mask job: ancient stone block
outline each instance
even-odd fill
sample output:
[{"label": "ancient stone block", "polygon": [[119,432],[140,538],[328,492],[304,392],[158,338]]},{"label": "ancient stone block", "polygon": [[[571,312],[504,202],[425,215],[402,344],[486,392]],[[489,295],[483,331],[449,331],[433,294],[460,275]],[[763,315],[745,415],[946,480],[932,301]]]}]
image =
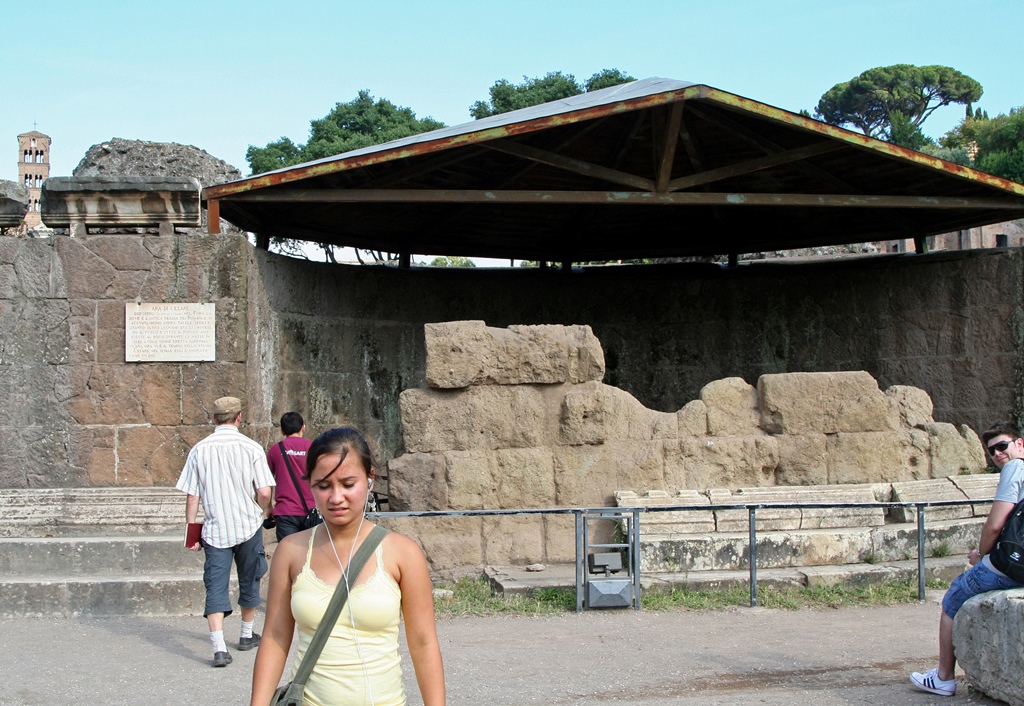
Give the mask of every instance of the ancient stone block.
[{"label": "ancient stone block", "polygon": [[933,403],[927,392],[916,387],[901,385],[892,385],[884,393],[890,405],[894,407],[902,425],[906,427],[912,427],[933,422]]},{"label": "ancient stone block", "polygon": [[95,302],[96,308],[96,324],[99,334],[96,341],[96,352],[95,356],[98,363],[125,364],[125,309],[124,300],[102,299]]},{"label": "ancient stone block", "polygon": [[117,270],[105,260],[87,248],[80,239],[61,237],[55,239],[55,245],[67,285],[67,296],[75,298],[88,298],[99,299],[108,297],[107,289],[112,286]]},{"label": "ancient stone block", "polygon": [[1019,678],[1024,669],[1024,653],[1020,648],[1020,632],[1024,619],[1024,588],[1008,591],[997,591],[981,594],[968,600],[955,617],[953,627],[953,643],[958,663],[964,671],[972,688],[998,700],[1011,704],[1024,704],[1024,682]]},{"label": "ancient stone block", "polygon": [[51,177],[44,182],[40,202],[43,222],[52,227],[67,227],[73,223],[115,227],[152,225],[163,222],[181,225],[199,225],[200,197],[201,186],[196,178],[165,176],[156,177],[93,176],[89,177]]},{"label": "ancient stone block", "polygon": [[[969,499],[959,487],[948,478],[932,479],[892,483],[892,502],[920,502],[954,500],[960,501]],[[972,517],[973,513],[971,505],[942,506],[925,509],[927,520],[946,520]],[[896,522],[916,522],[917,510],[913,507],[895,507],[890,510],[890,517]]]},{"label": "ancient stone block", "polygon": [[661,439],[674,439],[678,437],[678,422],[676,414],[660,412],[646,408],[629,393],[611,386],[599,384],[602,391],[605,407],[605,437],[610,440],[646,441]]},{"label": "ancient stone block", "polygon": [[918,425],[929,434],[930,454],[930,469],[932,477],[941,477],[982,471],[986,466],[987,460],[981,443],[976,433],[964,424],[959,429],[952,424],[940,423]]},{"label": "ancient stone block", "polygon": [[776,437],[764,436],[709,437],[702,439],[681,439],[679,444],[681,460],[687,471],[687,483],[683,487],[699,489],[714,487],[734,487],[767,485],[774,482],[775,472],[779,462],[779,446]]},{"label": "ancient stone block", "polygon": [[446,467],[444,455],[437,453],[409,453],[388,461],[388,509],[394,511],[431,510],[444,510],[449,508],[446,475]]},{"label": "ancient stone block", "polygon": [[190,448],[178,432],[177,427],[132,426],[118,428],[117,463],[117,484],[125,486],[173,485],[177,480]]},{"label": "ancient stone block", "polygon": [[679,436],[704,436],[708,434],[708,415],[707,408],[704,402],[700,400],[693,400],[685,405],[677,413],[677,425]]},{"label": "ancient stone block", "polygon": [[483,517],[421,517],[419,518],[384,518],[379,521],[383,526],[406,535],[417,541],[425,553],[432,572],[442,572],[462,567],[483,565],[484,559],[481,538]]},{"label": "ancient stone block", "polygon": [[[716,531],[713,511],[698,511],[671,511],[642,513],[640,520],[640,532],[645,541],[655,537],[661,538],[687,534],[711,532]],[[706,495],[693,490],[681,490],[672,494],[662,490],[648,490],[641,494],[631,491],[615,491],[616,505],[620,507],[649,507],[709,505],[710,501]]]},{"label": "ancient stone block", "polygon": [[902,460],[902,465],[905,480],[916,480],[931,478],[931,463],[930,440],[928,433],[920,429],[909,429],[903,428],[896,432],[899,440],[899,450]]},{"label": "ancient stone block", "polygon": [[[182,387],[181,392],[182,424],[201,425],[208,424],[211,418],[213,400],[227,395],[239,397],[242,401],[243,422],[247,422],[252,414],[251,403],[246,397],[247,384],[245,363],[221,363],[194,363],[172,366],[181,370]],[[167,366],[171,364],[161,364]]]},{"label": "ancient stone block", "polygon": [[603,446],[602,474],[606,480],[614,478],[615,487],[624,488],[665,488],[665,461],[664,444],[675,444],[675,440],[666,442],[658,441],[627,441],[609,442]]},{"label": "ancient stone block", "polygon": [[216,302],[216,360],[222,362],[238,362],[242,363],[246,362],[248,345],[247,336],[248,328],[247,319],[248,313],[245,301],[232,298],[222,298]]},{"label": "ancient stone block", "polygon": [[779,460],[775,475],[775,483],[783,486],[806,485],[823,485],[828,483],[827,449],[827,436],[819,433],[801,435],[787,434],[776,436],[779,449]]},{"label": "ancient stone block", "polygon": [[545,561],[552,563],[574,563],[576,550],[575,539],[575,517],[570,515],[553,515],[544,517],[544,531]]},{"label": "ancient stone block", "polygon": [[120,234],[116,235],[102,235],[90,236],[85,242],[85,246],[116,269],[121,271],[142,270],[149,271],[153,265],[153,257],[144,244],[144,236],[133,234]]},{"label": "ancient stone block", "polygon": [[740,436],[754,434],[759,431],[760,415],[758,408],[758,397],[756,388],[739,377],[731,377],[714,381],[704,386],[700,393],[700,400],[704,402],[707,412],[708,434],[712,436]]},{"label": "ancient stone block", "polygon": [[[767,374],[760,377],[758,383],[763,429],[774,434],[804,434],[809,432],[834,433],[845,431],[882,431],[890,429],[888,408],[874,378],[864,370],[851,372]],[[874,404],[879,398],[884,404]]]},{"label": "ancient stone block", "polygon": [[481,535],[485,563],[493,565],[526,564],[545,561],[544,542],[544,526],[542,518],[538,516],[500,516],[483,518]]},{"label": "ancient stone block", "polygon": [[473,385],[510,385],[536,383],[577,383],[602,379],[604,372],[604,358],[600,344],[588,326],[511,326],[507,329],[487,327],[483,321],[457,321],[425,324],[427,358],[426,382],[434,388],[461,388]]},{"label": "ancient stone block", "polygon": [[66,297],[67,291],[63,265],[51,242],[39,242],[33,241],[18,249],[16,257],[12,263],[16,279],[10,284],[11,296],[20,296],[32,298]]},{"label": "ancient stone block", "polygon": [[553,463],[556,493],[556,505],[563,507],[597,507],[609,504],[612,499],[612,489],[607,488],[606,475],[607,470],[604,461],[604,446],[557,446],[553,448]]},{"label": "ancient stone block", "polygon": [[448,497],[449,509],[495,509],[500,507],[497,491],[494,466],[494,457],[492,453],[482,450],[473,451],[450,451],[444,452],[448,485]]},{"label": "ancient stone block", "polygon": [[899,449],[899,435],[894,432],[870,432],[866,433],[841,433],[828,436],[828,482],[832,484],[873,483],[905,478],[908,474],[903,467]]},{"label": "ancient stone block", "polygon": [[604,387],[600,383],[590,382],[591,383],[569,386],[563,399],[559,423],[558,443],[566,445],[601,444],[606,438],[605,422],[606,418]]},{"label": "ancient stone block", "polygon": [[525,508],[550,507],[555,505],[556,492],[552,454],[550,448],[533,448],[531,449],[500,449],[495,451],[494,478],[497,488],[498,508]]},{"label": "ancient stone block", "polygon": [[540,386],[490,386],[474,387],[460,391],[411,389],[402,392],[399,399],[406,450],[413,452],[427,452],[451,449],[456,450],[535,447],[548,445],[553,440],[557,424],[558,406],[549,404],[555,400]]}]

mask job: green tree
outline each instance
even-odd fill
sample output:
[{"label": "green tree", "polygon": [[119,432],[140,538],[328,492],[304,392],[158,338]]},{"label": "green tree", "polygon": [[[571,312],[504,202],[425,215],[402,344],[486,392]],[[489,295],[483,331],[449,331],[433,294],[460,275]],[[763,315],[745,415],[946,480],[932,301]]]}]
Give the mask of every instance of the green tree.
[{"label": "green tree", "polygon": [[932,140],[924,135],[919,126],[913,124],[902,112],[897,110],[892,112],[890,119],[889,141],[900,146],[915,150],[921,150],[926,146],[934,144]]},{"label": "green tree", "polygon": [[326,157],[444,127],[444,124],[430,117],[419,119],[410,108],[397,106],[386,99],[376,99],[364,88],[351,102],[337,104],[324,118],[311,120],[309,141],[303,145],[297,145],[285,136],[261,148],[250,144],[245,155],[252,175]]},{"label": "green tree", "polygon": [[542,77],[532,78],[524,76],[521,84],[513,84],[505,79],[498,80],[489,90],[489,101],[476,101],[469,109],[470,114],[475,120],[520,109],[632,81],[634,78],[617,69],[605,69],[596,73],[581,84],[575,78],[573,74],[564,74],[559,71],[551,72]]},{"label": "green tree", "polygon": [[969,112],[972,104],[982,96],[982,85],[970,77],[952,68],[938,65],[920,67],[907,64],[898,65],[873,68],[846,82],[835,85],[822,96],[815,110],[815,117],[833,125],[855,127],[867,135],[887,140],[891,139],[892,117],[898,110],[910,126],[919,128],[937,108],[955,103],[966,105]]},{"label": "green tree", "polygon": [[1024,184],[1024,106],[1010,109],[1009,114],[1001,114],[989,119],[987,114],[979,111],[966,118],[938,141],[942,147],[952,150],[962,150],[974,155],[973,166],[983,171]]},{"label": "green tree", "polygon": [[476,265],[474,261],[468,257],[456,256],[442,256],[440,257],[435,257],[429,264],[430,267],[448,267],[452,268],[475,267]]}]

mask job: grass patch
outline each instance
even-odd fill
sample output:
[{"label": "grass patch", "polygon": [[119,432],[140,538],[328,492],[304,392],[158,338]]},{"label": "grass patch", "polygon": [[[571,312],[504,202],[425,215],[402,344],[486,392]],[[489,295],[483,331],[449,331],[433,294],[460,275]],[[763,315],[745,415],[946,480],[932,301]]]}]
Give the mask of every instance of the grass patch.
[{"label": "grass patch", "polygon": [[950,545],[946,542],[942,542],[932,547],[932,557],[939,558],[950,556],[951,552]]},{"label": "grass patch", "polygon": [[[435,611],[439,616],[450,617],[471,615],[480,616],[505,614],[520,615],[541,615],[575,611],[575,592],[567,589],[542,589],[530,596],[504,598],[493,594],[486,579],[466,577],[453,583],[441,584],[436,587],[451,590],[453,595],[435,597]],[[862,587],[839,585],[826,587],[778,589],[767,587],[758,587],[758,605],[767,608],[791,610],[814,608],[853,606],[884,606],[917,601],[917,579],[886,582],[878,585]],[[749,605],[749,590],[745,587],[733,587],[715,591],[696,591],[680,588],[644,590],[641,595],[643,609],[651,611],[698,610],[718,610]],[[937,579],[926,582],[927,588],[946,588],[948,584]]]},{"label": "grass patch", "polygon": [[452,590],[453,594],[449,596],[435,596],[434,602],[436,615],[449,617],[470,615],[479,616],[503,614],[528,615],[539,615],[575,611],[575,591],[564,589],[541,589],[530,595],[505,598],[494,594],[485,578],[464,577],[453,583],[438,584],[436,588]]}]

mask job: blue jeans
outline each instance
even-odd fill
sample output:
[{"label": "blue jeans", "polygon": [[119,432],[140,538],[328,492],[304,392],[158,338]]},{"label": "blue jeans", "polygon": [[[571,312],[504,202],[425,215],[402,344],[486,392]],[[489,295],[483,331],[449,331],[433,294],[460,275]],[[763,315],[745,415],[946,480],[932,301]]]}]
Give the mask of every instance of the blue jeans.
[{"label": "blue jeans", "polygon": [[979,562],[953,580],[943,599],[942,606],[946,615],[953,618],[965,602],[970,598],[979,594],[997,590],[1007,590],[1023,586],[1007,577],[993,571],[986,566],[983,561]]},{"label": "blue jeans", "polygon": [[229,595],[231,564],[235,564],[238,576],[239,594],[238,605],[243,608],[258,607],[261,603],[259,587],[260,581],[267,571],[268,565],[263,545],[262,527],[251,538],[240,544],[225,548],[214,547],[202,542],[205,553],[204,572],[204,583],[206,590],[204,617],[214,613],[223,613],[226,617],[232,613],[232,605]]}]

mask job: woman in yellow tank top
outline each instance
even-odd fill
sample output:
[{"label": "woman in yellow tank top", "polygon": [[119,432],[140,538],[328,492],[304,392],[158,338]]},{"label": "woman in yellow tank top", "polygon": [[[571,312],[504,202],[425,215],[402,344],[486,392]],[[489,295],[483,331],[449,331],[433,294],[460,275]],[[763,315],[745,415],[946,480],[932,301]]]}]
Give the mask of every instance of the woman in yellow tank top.
[{"label": "woman in yellow tank top", "polygon": [[424,706],[442,706],[446,703],[443,667],[436,630],[429,570],[424,556],[415,541],[391,531],[356,578],[345,573],[353,554],[375,525],[364,518],[366,499],[373,482],[374,463],[366,439],[352,427],[327,431],[315,440],[307,453],[307,477],[325,524],[285,537],[276,549],[271,566],[265,625],[254,668],[251,705],[266,706],[280,682],[296,625],[299,637],[296,665],[301,660],[339,581],[347,581],[351,591],[307,684],[303,703],[310,706],[365,704],[369,706],[402,706],[406,703],[398,650],[399,615],[406,621],[406,639]]}]

